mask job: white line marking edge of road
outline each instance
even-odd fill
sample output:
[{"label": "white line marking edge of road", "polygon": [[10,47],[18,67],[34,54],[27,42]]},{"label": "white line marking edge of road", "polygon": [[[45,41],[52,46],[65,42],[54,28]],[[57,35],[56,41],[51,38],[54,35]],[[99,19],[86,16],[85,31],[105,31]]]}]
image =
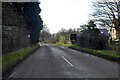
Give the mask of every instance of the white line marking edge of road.
[{"label": "white line marking edge of road", "polygon": [[8,77],[11,78],[17,73],[15,72],[13,73]]}]

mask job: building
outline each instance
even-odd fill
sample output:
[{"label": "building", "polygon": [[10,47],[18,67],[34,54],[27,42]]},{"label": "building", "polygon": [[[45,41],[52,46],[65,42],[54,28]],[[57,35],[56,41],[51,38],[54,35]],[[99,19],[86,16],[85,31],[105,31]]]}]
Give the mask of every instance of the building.
[{"label": "building", "polygon": [[116,39],[117,37],[117,32],[115,28],[111,28],[111,37],[112,39]]},{"label": "building", "polygon": [[116,41],[119,42],[120,40],[120,31],[117,31],[115,28],[113,23],[112,27],[113,26],[110,30],[111,34],[111,37],[112,41]]}]

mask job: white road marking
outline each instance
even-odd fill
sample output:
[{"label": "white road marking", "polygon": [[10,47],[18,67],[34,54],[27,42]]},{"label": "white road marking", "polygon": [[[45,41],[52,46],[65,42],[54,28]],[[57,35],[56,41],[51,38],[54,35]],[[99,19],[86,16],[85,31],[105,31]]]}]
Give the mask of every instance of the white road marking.
[{"label": "white road marking", "polygon": [[74,66],[63,56],[62,57],[70,66]]},{"label": "white road marking", "polygon": [[8,77],[11,78],[15,75],[16,72],[13,73],[13,74]]}]

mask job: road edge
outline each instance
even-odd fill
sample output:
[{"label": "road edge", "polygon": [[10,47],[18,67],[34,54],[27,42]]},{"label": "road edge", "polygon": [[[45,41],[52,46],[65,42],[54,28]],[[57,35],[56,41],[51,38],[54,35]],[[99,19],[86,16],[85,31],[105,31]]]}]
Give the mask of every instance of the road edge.
[{"label": "road edge", "polygon": [[119,64],[120,64],[120,59],[118,58],[114,58],[106,55],[102,55],[97,53],[94,54],[94,53],[81,50],[80,50],[73,48],[68,48],[71,49],[75,50],[86,53],[87,54],[91,55],[105,59],[116,63]]},{"label": "road edge", "polygon": [[15,63],[9,67],[3,70],[2,71],[2,78],[3,80],[9,77],[10,74],[14,68],[26,59],[37,50],[39,50],[37,49],[41,47],[39,45],[37,48],[30,52],[26,55],[20,60],[16,61],[16,63]]}]

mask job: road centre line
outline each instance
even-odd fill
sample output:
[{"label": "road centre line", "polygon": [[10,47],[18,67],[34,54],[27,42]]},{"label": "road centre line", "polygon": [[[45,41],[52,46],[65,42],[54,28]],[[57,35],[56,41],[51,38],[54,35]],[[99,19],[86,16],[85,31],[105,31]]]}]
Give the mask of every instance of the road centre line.
[{"label": "road centre line", "polygon": [[63,56],[62,57],[70,66],[74,66]]}]

